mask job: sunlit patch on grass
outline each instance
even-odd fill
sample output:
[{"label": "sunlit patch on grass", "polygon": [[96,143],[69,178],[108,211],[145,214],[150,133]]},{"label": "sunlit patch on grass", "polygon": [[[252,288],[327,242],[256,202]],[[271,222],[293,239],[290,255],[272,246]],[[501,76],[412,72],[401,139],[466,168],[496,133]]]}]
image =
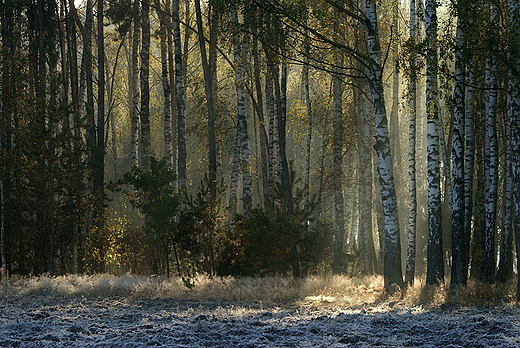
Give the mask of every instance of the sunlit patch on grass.
[{"label": "sunlit patch on grass", "polygon": [[192,279],[193,288],[188,289],[180,277],[170,277],[126,275],[117,277],[105,274],[97,275],[68,275],[52,277],[45,275],[37,277],[13,277],[7,281],[0,282],[0,296],[53,296],[76,297],[96,297],[155,298],[168,298],[200,300],[235,301],[251,301],[263,303],[284,302],[313,307],[344,307],[383,304],[388,307],[427,304],[431,306],[439,306],[445,304],[457,304],[466,305],[474,303],[491,304],[515,303],[515,282],[504,284],[484,284],[474,281],[469,281],[467,287],[454,290],[447,285],[432,287],[426,286],[424,277],[416,279],[414,285],[402,292],[388,296],[384,294],[384,281],[382,276],[376,275],[361,277],[350,277],[339,275],[318,277],[314,276],[300,279],[284,276],[258,277],[209,277],[200,275]]}]

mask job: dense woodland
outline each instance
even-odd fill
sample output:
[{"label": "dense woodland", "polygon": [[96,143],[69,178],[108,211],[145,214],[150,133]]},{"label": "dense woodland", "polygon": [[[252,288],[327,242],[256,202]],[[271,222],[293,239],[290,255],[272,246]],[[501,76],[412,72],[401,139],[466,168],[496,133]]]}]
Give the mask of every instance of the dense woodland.
[{"label": "dense woodland", "polygon": [[188,287],[194,274],[247,276],[331,274],[383,274],[388,292],[403,287],[425,273],[427,283],[464,286],[469,276],[485,282],[506,282],[514,277],[520,228],[520,46],[520,24],[518,0],[399,1],[395,0],[208,0],[0,0],[0,248],[2,279],[14,274],[125,273],[180,275]]}]

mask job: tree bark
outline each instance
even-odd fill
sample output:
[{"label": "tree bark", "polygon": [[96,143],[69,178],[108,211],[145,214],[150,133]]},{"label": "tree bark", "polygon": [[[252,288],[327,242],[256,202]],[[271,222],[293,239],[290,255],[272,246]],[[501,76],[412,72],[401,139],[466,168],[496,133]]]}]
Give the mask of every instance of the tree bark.
[{"label": "tree bark", "polygon": [[211,183],[211,196],[216,197],[216,186],[217,172],[216,151],[215,128],[215,116],[213,99],[212,86],[213,85],[211,73],[207,58],[203,27],[201,10],[200,5],[200,0],[195,0],[195,5],[197,22],[197,26],[201,58],[205,83],[205,90],[208,114],[208,129],[209,163],[209,175]]},{"label": "tree bark", "polygon": [[456,49],[454,99],[454,121],[453,134],[452,157],[452,182],[453,186],[451,210],[452,252],[451,287],[453,287],[466,284],[466,274],[467,262],[465,258],[465,249],[468,244],[465,239],[464,224],[464,205],[465,201],[464,184],[464,111],[464,101],[465,67],[463,54],[465,22],[464,15],[461,11],[463,6],[459,7],[456,37]]},{"label": "tree bark", "polygon": [[465,119],[465,143],[464,180],[464,239],[465,243],[463,251],[465,263],[463,279],[467,279],[468,273],[470,245],[472,227],[473,205],[473,186],[475,150],[474,141],[474,127],[473,123],[474,105],[474,79],[472,59],[470,59],[468,76],[468,82]]},{"label": "tree bark", "polygon": [[[333,170],[334,174],[333,179],[334,201],[335,227],[335,237],[333,267],[333,272],[337,274],[342,273],[345,267],[344,261],[344,243],[345,239],[344,222],[343,174],[342,173],[343,151],[343,94],[344,88],[340,75],[333,75],[333,133]],[[337,51],[335,54],[335,64],[337,68],[336,74],[341,73],[341,69],[344,61],[342,52]],[[334,26],[336,35],[339,35],[339,29],[342,24],[342,18],[339,16]]]},{"label": "tree bark", "polygon": [[142,38],[141,57],[140,85],[141,89],[141,108],[140,112],[141,126],[141,135],[140,150],[141,166],[144,170],[148,170],[150,166],[151,140],[150,135],[150,95],[149,74],[150,42],[150,21],[149,10],[150,0],[142,0],[141,17]]},{"label": "tree bark", "polygon": [[131,165],[137,167],[139,163],[138,147],[139,141],[139,118],[138,111],[139,107],[138,72],[138,59],[140,32],[140,22],[138,17],[133,18],[132,46],[131,51],[131,59],[129,69],[129,112],[131,124],[131,134],[130,138],[131,156]]},{"label": "tree bark", "polygon": [[374,147],[377,153],[379,164],[378,169],[379,173],[385,223],[384,248],[384,274],[385,290],[393,293],[395,285],[399,287],[403,286],[401,263],[401,252],[398,211],[393,171],[393,166],[389,141],[388,124],[385,107],[382,76],[381,57],[381,52],[378,34],[376,5],[374,0],[365,0],[367,20],[366,24],[368,43],[368,49],[370,57],[369,70],[370,84],[375,118],[376,140]]},{"label": "tree bark", "polygon": [[173,167],[172,141],[171,118],[171,102],[170,98],[171,94],[170,87],[170,80],[168,68],[168,52],[167,31],[168,27],[166,18],[167,14],[165,10],[162,9],[160,0],[154,0],[160,27],[159,29],[161,60],[161,76],[163,91],[163,102],[164,124],[163,128],[164,132],[164,157],[166,157],[167,163],[170,168]]},{"label": "tree bark", "polygon": [[235,71],[235,79],[237,98],[238,129],[240,134],[240,145],[242,157],[242,164],[243,182],[242,186],[243,190],[242,198],[243,204],[243,212],[245,217],[248,217],[249,211],[252,207],[251,186],[251,176],[249,166],[249,141],[247,127],[247,121],[244,97],[244,90],[245,80],[242,56],[242,42],[240,33],[237,13],[237,9],[233,9],[231,14],[234,27],[233,44]]},{"label": "tree bark", "polygon": [[[520,17],[518,1],[512,0],[508,0],[507,4],[508,8],[508,14],[507,18],[508,28],[508,47],[509,49],[507,53],[509,62],[508,73],[509,79],[507,105],[512,125],[518,125],[520,122],[520,86],[518,66],[520,65],[520,59],[518,41],[518,36],[520,32]],[[511,128],[512,167],[514,202],[514,225],[517,255],[517,264],[520,264],[520,234],[520,129],[516,126]],[[520,276],[518,276],[517,292],[516,297],[520,300]]]},{"label": "tree bark", "polygon": [[[416,242],[417,210],[417,193],[416,170],[416,125],[417,115],[416,94],[417,74],[416,51],[413,47],[410,57],[410,76],[409,93],[410,110],[409,133],[408,168],[409,196],[408,240],[407,247],[407,255],[405,279],[407,284],[412,286],[414,282],[415,274]],[[417,37],[416,10],[415,0],[410,0],[410,18],[409,22],[410,38],[411,43],[415,46]]]},{"label": "tree bark", "polygon": [[[497,101],[497,89],[498,85],[497,78],[497,65],[494,53],[490,52],[490,56],[487,61],[486,66],[486,89],[485,93],[486,99],[486,117],[484,170],[485,176],[486,226],[483,237],[483,256],[481,272],[481,279],[485,282],[493,282],[495,274],[495,251],[496,207],[498,178],[497,165],[497,142],[495,129]],[[498,10],[494,4],[493,9],[492,20],[494,24],[498,24]]]},{"label": "tree bark", "polygon": [[427,49],[426,107],[427,115],[428,141],[428,240],[427,263],[427,278],[426,283],[429,285],[436,285],[444,281],[444,270],[441,213],[440,170],[439,148],[439,131],[437,89],[437,21],[436,4],[434,0],[427,0],[425,12]]},{"label": "tree bark", "polygon": [[186,191],[186,148],[185,125],[185,102],[184,98],[185,93],[184,80],[183,57],[182,52],[180,28],[179,13],[179,0],[173,0],[173,7],[172,15],[173,23],[173,35],[175,55],[175,86],[177,110],[177,130],[178,162],[177,170],[178,176],[178,187],[180,191]]}]

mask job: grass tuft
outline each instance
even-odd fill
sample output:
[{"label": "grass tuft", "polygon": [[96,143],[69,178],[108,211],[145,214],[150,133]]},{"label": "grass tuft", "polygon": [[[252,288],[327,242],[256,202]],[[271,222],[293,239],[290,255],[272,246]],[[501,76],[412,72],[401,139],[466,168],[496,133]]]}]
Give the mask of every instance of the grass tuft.
[{"label": "grass tuft", "polygon": [[302,279],[279,276],[257,278],[249,277],[240,278],[230,277],[210,277],[199,275],[193,279],[194,287],[187,289],[180,277],[167,278],[163,277],[128,275],[117,277],[105,274],[97,275],[68,275],[52,277],[45,275],[37,277],[13,277],[6,281],[0,282],[0,296],[113,297],[142,298],[170,298],[200,300],[255,301],[264,303],[286,301],[295,302],[301,305],[314,307],[355,306],[370,304],[412,305],[427,304],[431,306],[480,304],[485,305],[497,305],[515,302],[515,282],[492,284],[486,284],[476,281],[469,281],[466,287],[453,290],[443,285],[434,287],[426,286],[424,277],[416,278],[414,284],[401,293],[389,296],[383,293],[384,285],[383,277],[378,275],[362,277],[350,277],[338,275],[321,277],[313,276]]}]

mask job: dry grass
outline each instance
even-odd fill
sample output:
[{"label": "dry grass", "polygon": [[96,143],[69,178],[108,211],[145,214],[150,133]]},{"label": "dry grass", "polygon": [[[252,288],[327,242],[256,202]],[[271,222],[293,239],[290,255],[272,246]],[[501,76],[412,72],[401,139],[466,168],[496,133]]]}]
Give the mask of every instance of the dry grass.
[{"label": "dry grass", "polygon": [[294,279],[290,277],[239,278],[229,277],[213,277],[199,276],[193,279],[194,288],[188,290],[180,278],[149,277],[130,275],[116,277],[103,274],[90,276],[71,275],[52,277],[45,275],[37,277],[14,277],[7,281],[0,282],[0,296],[66,296],[109,297],[113,296],[135,298],[174,298],[200,300],[213,299],[218,300],[271,302],[288,301],[307,306],[352,306],[377,303],[385,303],[407,305],[427,304],[437,306],[444,304],[456,304],[467,305],[477,303],[495,305],[515,302],[515,283],[486,285],[479,282],[470,281],[467,287],[454,291],[444,286],[434,287],[426,287],[424,278],[417,278],[413,287],[407,288],[405,292],[388,297],[383,294],[383,276],[351,277],[342,276],[310,277],[303,279]]}]

